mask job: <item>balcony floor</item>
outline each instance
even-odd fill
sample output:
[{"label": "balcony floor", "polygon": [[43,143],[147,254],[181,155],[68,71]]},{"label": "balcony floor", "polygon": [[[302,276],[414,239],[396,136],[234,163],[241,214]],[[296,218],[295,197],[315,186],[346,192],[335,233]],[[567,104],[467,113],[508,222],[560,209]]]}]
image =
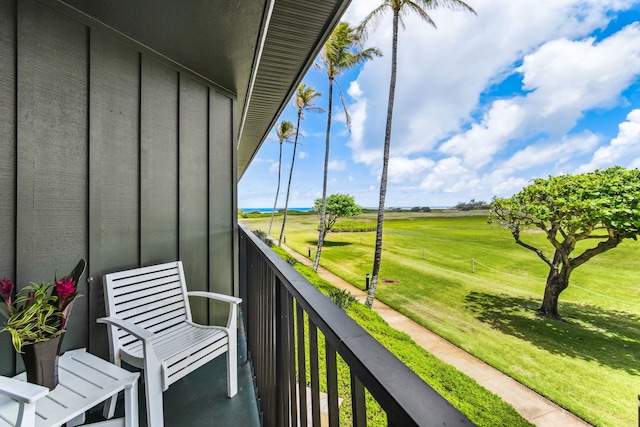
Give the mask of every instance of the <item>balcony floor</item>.
[{"label": "balcony floor", "polygon": [[[171,385],[163,395],[165,426],[170,427],[187,426],[192,427],[211,426],[259,427],[260,423],[252,380],[250,365],[246,358],[246,342],[242,327],[238,330],[238,394],[231,399],[226,396],[226,359],[222,356],[193,372],[184,378]],[[139,384],[139,395],[140,427],[147,427],[146,418],[146,409],[144,395],[144,384]],[[100,413],[94,413],[88,416],[88,421],[96,421],[102,419]],[[122,401],[118,400],[116,416],[123,416]]]}]

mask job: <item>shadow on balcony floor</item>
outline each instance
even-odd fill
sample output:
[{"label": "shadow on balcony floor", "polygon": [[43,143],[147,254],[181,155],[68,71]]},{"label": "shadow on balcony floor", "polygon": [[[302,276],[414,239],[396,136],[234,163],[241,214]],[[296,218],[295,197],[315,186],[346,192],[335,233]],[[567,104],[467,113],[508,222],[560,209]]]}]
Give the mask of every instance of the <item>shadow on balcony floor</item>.
[{"label": "shadow on balcony floor", "polygon": [[[246,359],[246,342],[244,334],[240,326],[238,337],[238,394],[230,400],[226,395],[226,357],[220,357],[195,371],[172,385],[163,395],[165,427],[180,427],[184,426],[195,427],[225,426],[244,427],[259,427],[260,423],[252,380],[250,366]],[[146,409],[144,395],[144,384],[140,383],[139,388],[140,427],[147,427],[146,418]],[[100,415],[101,407],[99,412],[91,414],[88,418],[88,422],[103,419]],[[123,403],[119,400],[115,416],[123,416]]]}]

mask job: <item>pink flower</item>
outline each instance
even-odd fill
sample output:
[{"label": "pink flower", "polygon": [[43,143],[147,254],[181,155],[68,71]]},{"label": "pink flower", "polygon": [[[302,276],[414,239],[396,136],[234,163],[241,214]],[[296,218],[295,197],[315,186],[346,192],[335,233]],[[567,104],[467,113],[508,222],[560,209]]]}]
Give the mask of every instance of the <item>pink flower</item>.
[{"label": "pink flower", "polygon": [[56,286],[56,293],[59,298],[59,304],[62,309],[66,300],[76,292],[74,280],[70,278],[63,278],[55,282]]},{"label": "pink flower", "polygon": [[14,284],[8,279],[7,278],[3,278],[0,282],[0,294],[4,299],[7,304],[7,305],[11,305],[12,297],[14,288]]}]

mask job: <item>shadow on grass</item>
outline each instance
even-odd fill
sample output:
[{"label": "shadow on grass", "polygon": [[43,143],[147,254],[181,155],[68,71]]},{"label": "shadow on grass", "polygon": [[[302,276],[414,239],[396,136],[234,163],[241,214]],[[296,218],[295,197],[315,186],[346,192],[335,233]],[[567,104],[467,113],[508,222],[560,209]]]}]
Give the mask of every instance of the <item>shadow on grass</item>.
[{"label": "shadow on grass", "polygon": [[472,292],[465,297],[465,308],[471,311],[477,319],[504,333],[523,339],[551,353],[595,362],[636,375],[640,374],[640,316],[625,312],[606,310],[595,306],[564,302],[560,302],[559,310],[564,320],[553,320],[538,316],[536,311],[540,304],[540,300],[475,292]]},{"label": "shadow on grass", "polygon": [[[350,242],[340,241],[335,241],[325,240],[323,244],[323,247],[337,247],[353,245],[354,244]],[[314,251],[317,246],[318,241],[316,240],[307,240],[306,243],[311,246],[312,244]]]}]

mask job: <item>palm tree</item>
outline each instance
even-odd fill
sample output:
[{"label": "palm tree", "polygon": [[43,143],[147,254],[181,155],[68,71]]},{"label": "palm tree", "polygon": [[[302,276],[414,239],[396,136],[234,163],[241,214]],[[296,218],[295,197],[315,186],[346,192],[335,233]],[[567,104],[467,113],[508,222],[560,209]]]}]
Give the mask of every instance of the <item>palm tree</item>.
[{"label": "palm tree", "polygon": [[[313,268],[317,270],[319,264],[324,241],[326,210],[326,200],[331,127],[332,113],[333,84],[336,77],[342,75],[342,71],[351,69],[375,56],[381,56],[380,50],[376,48],[361,48],[361,38],[356,29],[351,27],[346,23],[340,23],[334,30],[326,42],[320,54],[321,66],[326,73],[329,80],[328,109],[324,171],[322,202],[320,217],[320,226],[318,242]],[[340,93],[347,120],[347,125],[350,126],[350,120],[342,94]]]},{"label": "palm tree", "polygon": [[387,184],[387,177],[392,126],[392,120],[395,94],[397,63],[398,29],[400,24],[404,27],[402,17],[412,12],[416,13],[422,20],[436,28],[435,23],[426,11],[444,7],[476,13],[469,5],[460,0],[383,0],[382,4],[377,7],[365,17],[359,27],[358,31],[364,40],[368,30],[376,25],[387,11],[391,10],[393,14],[391,72],[388,100],[383,157],[383,165],[380,184],[379,204],[377,218],[376,241],[374,255],[374,261],[369,289],[365,304],[368,308],[372,306],[377,286],[381,261],[384,212]]},{"label": "palm tree", "polygon": [[303,83],[298,86],[296,95],[295,96],[295,107],[297,110],[297,123],[296,127],[293,152],[285,201],[284,213],[281,231],[278,242],[278,246],[281,246],[284,234],[287,216],[288,203],[296,153],[296,151],[298,144],[299,132],[301,119],[304,119],[304,111],[313,111],[320,112],[324,110],[313,103],[315,99],[321,96],[321,93],[316,92],[314,88]]},{"label": "palm tree", "polygon": [[290,142],[290,138],[294,135],[295,129],[293,123],[286,121],[282,121],[275,127],[276,131],[277,139],[280,145],[279,150],[278,172],[278,176],[277,187],[275,198],[274,205],[268,230],[267,235],[270,235],[277,204],[280,186],[281,172],[281,164],[283,143],[286,141]]}]

